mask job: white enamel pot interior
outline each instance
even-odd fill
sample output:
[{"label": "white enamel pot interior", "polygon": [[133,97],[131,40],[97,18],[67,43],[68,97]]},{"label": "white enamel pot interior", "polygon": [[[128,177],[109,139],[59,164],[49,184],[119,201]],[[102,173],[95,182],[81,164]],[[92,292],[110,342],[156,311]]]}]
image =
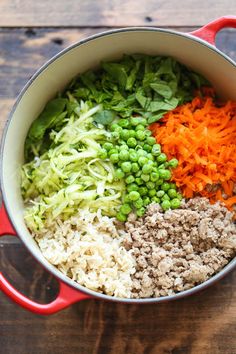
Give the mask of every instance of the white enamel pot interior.
[{"label": "white enamel pot interior", "polygon": [[74,282],[60,272],[45,259],[26,227],[23,218],[23,202],[20,190],[20,168],[24,161],[23,156],[24,142],[29,128],[32,122],[39,114],[46,103],[69,83],[73,77],[89,69],[97,67],[102,60],[115,60],[120,58],[122,54],[139,53],[170,56],[191,68],[206,77],[223,97],[236,100],[236,67],[235,63],[214,47],[206,42],[188,34],[182,34],[172,31],[153,28],[133,28],[112,31],[93,36],[66,49],[57,55],[44,65],[32,78],[20,95],[12,111],[7,124],[2,141],[1,162],[1,187],[5,206],[10,219],[18,235],[25,245],[37,260],[50,272],[59,279],[79,291],[98,297],[115,301],[132,302],[159,302],[173,299],[191,294],[207,286],[220,278],[235,266],[235,260],[226,266],[222,271],[206,282],[194,288],[172,296],[154,299],[144,299],[136,300],[118,299],[91,291]]}]

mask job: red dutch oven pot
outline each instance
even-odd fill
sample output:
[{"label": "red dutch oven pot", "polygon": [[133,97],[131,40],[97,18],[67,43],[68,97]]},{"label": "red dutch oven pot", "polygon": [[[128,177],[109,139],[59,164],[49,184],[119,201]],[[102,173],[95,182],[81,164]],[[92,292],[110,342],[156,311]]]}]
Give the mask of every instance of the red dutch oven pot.
[{"label": "red dutch oven pot", "polygon": [[0,236],[7,235],[18,236],[38,262],[59,280],[59,292],[55,300],[48,304],[40,304],[32,301],[20,293],[8,282],[1,272],[0,275],[0,289],[15,302],[26,309],[39,314],[53,314],[74,303],[89,298],[93,298],[130,303],[154,303],[172,300],[193,294],[200,290],[205,288],[224,276],[236,266],[236,258],[217,274],[207,281],[193,288],[174,295],[157,298],[141,299],[121,299],[94,292],[76,283],[60,272],[43,257],[36,243],[25,226],[23,218],[23,203],[20,193],[20,180],[19,171],[23,161],[23,151],[24,141],[31,123],[38,115],[48,100],[64,87],[75,76],[79,73],[96,66],[103,60],[117,59],[124,53],[145,53],[155,55],[164,55],[171,56],[205,76],[210,81],[221,96],[231,99],[236,100],[236,63],[215,47],[215,38],[218,31],[226,27],[236,27],[236,16],[226,16],[214,21],[191,33],[179,33],[174,31],[147,27],[126,28],[105,32],[88,38],[75,44],[61,52],[46,63],[32,78],[22,91],[19,96],[7,122],[3,136],[1,150],[1,187],[3,198],[3,203],[0,210]]}]

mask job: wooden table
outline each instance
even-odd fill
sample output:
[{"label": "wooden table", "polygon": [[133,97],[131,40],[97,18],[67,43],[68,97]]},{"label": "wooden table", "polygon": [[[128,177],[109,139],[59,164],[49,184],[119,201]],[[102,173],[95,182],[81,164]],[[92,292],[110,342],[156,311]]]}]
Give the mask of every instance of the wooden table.
[{"label": "wooden table", "polygon": [[[53,316],[41,317],[25,311],[8,300],[4,295],[0,293],[0,353],[7,354],[112,354],[157,354],[161,353],[184,354],[236,354],[236,270],[219,283],[195,296],[174,302],[154,305],[125,305],[89,300],[77,304]],[[180,31],[189,31],[225,14],[236,14],[236,4],[234,0],[216,1],[169,1],[101,0],[97,1],[87,0],[57,0],[51,1],[11,0],[0,0],[0,105],[1,109],[0,130],[2,131],[9,111],[19,91],[31,76],[45,61],[65,47],[89,35],[114,27],[145,25],[174,28]],[[34,260],[17,239],[5,237],[0,240],[0,268],[16,287],[31,298],[44,302],[52,300],[57,290],[57,284]],[[217,46],[236,61],[236,39],[235,31],[228,29],[221,32],[217,39]]]}]

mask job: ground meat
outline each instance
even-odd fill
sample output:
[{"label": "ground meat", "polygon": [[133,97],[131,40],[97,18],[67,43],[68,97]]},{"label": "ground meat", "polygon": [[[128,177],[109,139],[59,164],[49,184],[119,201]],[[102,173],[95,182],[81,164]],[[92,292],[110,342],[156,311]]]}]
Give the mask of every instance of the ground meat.
[{"label": "ground meat", "polygon": [[142,219],[137,220],[131,215],[125,225],[128,235],[125,240],[124,244],[127,249],[133,249],[133,255],[137,261],[136,271],[133,276],[133,283],[132,298],[156,297],[170,295],[193,287],[205,281],[218,272],[236,255],[236,227],[232,220],[232,213],[219,203],[211,205],[207,198],[195,198],[188,201],[183,201],[180,208],[175,210],[163,211],[158,204],[152,204],[147,208],[147,212]]}]

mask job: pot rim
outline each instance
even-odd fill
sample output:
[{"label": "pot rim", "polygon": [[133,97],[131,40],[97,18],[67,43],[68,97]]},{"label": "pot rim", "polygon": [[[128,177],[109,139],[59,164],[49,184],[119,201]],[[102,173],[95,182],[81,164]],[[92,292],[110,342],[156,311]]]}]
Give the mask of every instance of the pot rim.
[{"label": "pot rim", "polygon": [[87,37],[65,48],[44,63],[32,76],[23,87],[18,96],[9,114],[6,122],[4,128],[1,141],[0,154],[0,188],[2,193],[2,197],[8,217],[22,242],[34,258],[49,272],[58,280],[63,282],[82,293],[87,294],[94,298],[98,298],[115,302],[130,303],[149,303],[164,302],[179,299],[196,293],[206,288],[222,278],[236,267],[236,257],[229,262],[222,270],[206,281],[190,289],[172,295],[155,298],[149,298],[133,299],[119,298],[112,296],[99,293],[91,290],[73,281],[73,280],[66,276],[53,266],[56,269],[50,269],[50,266],[46,264],[42,264],[38,257],[36,252],[32,251],[29,245],[21,237],[21,231],[14,220],[14,216],[10,214],[10,209],[7,201],[7,197],[3,183],[3,156],[6,137],[11,120],[19,103],[26,92],[41,73],[51,64],[59,58],[71,50],[84,44],[102,37],[125,32],[137,32],[141,31],[166,33],[181,37],[185,37],[186,39],[200,43],[209,49],[224,57],[229,63],[236,67],[236,63],[224,53],[214,46],[190,33],[180,32],[174,30],[158,28],[158,27],[137,26],[135,27],[126,27],[104,31]]}]

